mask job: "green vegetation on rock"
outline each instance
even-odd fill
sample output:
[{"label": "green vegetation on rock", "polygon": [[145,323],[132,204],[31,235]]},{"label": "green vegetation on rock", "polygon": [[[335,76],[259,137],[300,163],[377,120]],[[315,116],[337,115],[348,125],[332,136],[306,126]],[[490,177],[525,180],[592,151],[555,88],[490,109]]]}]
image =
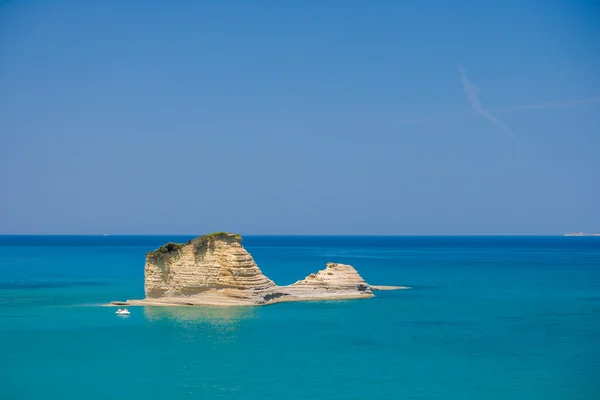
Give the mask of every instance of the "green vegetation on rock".
[{"label": "green vegetation on rock", "polygon": [[231,237],[235,238],[237,240],[242,240],[241,235],[232,233],[224,232],[216,232],[201,236],[195,240],[206,240],[223,239]]},{"label": "green vegetation on rock", "polygon": [[148,256],[153,257],[163,257],[171,253],[175,252],[179,250],[184,246],[190,244],[194,244],[198,247],[204,247],[208,245],[215,240],[223,240],[232,238],[237,241],[241,242],[242,238],[241,235],[225,232],[216,232],[204,235],[189,241],[185,244],[170,242],[151,252],[147,253]]},{"label": "green vegetation on rock", "polygon": [[214,240],[218,240],[232,238],[236,240],[241,242],[242,238],[241,235],[225,232],[216,232],[201,236],[191,241],[191,242],[196,244],[199,247],[205,246],[214,241]]},{"label": "green vegetation on rock", "polygon": [[180,249],[185,245],[183,244],[171,242],[168,242],[168,243],[151,252],[148,253],[148,255],[153,256],[164,255],[175,251]]}]

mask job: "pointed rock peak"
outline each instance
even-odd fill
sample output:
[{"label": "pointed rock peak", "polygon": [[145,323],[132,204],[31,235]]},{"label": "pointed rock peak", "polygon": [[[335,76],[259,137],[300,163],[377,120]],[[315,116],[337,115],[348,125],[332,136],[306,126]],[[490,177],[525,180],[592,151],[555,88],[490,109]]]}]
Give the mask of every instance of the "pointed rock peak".
[{"label": "pointed rock peak", "polygon": [[344,264],[330,262],[326,264],[326,270],[355,270],[352,266]]}]

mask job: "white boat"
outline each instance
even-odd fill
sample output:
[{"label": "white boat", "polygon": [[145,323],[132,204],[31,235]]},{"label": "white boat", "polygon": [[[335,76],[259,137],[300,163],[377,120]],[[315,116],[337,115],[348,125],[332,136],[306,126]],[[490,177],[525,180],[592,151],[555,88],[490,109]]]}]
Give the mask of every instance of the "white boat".
[{"label": "white boat", "polygon": [[126,308],[124,309],[119,308],[116,312],[117,316],[118,315],[126,316],[131,314],[130,313]]}]

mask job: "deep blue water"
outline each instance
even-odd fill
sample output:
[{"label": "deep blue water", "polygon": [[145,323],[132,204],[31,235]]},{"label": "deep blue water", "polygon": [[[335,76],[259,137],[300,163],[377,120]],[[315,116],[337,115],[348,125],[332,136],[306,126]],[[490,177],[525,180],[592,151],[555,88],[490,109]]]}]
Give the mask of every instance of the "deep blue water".
[{"label": "deep blue water", "polygon": [[372,284],[396,284],[413,286],[411,291],[380,292],[375,299],[346,301],[279,304],[254,308],[132,308],[130,318],[115,317],[113,308],[96,306],[111,300],[143,297],[144,254],[169,240],[184,241],[190,237],[0,236],[0,399],[340,399],[570,399],[600,399],[600,238],[586,237],[244,237],[244,244],[266,274],[280,284],[292,283],[332,261],[351,264]]}]

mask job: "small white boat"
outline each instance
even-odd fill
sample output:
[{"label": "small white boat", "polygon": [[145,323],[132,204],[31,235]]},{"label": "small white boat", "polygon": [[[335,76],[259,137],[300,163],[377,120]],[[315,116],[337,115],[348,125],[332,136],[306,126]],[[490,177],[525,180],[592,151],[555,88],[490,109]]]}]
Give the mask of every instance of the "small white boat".
[{"label": "small white boat", "polygon": [[119,308],[116,312],[117,315],[127,316],[131,314],[130,313],[126,308],[124,309]]}]

